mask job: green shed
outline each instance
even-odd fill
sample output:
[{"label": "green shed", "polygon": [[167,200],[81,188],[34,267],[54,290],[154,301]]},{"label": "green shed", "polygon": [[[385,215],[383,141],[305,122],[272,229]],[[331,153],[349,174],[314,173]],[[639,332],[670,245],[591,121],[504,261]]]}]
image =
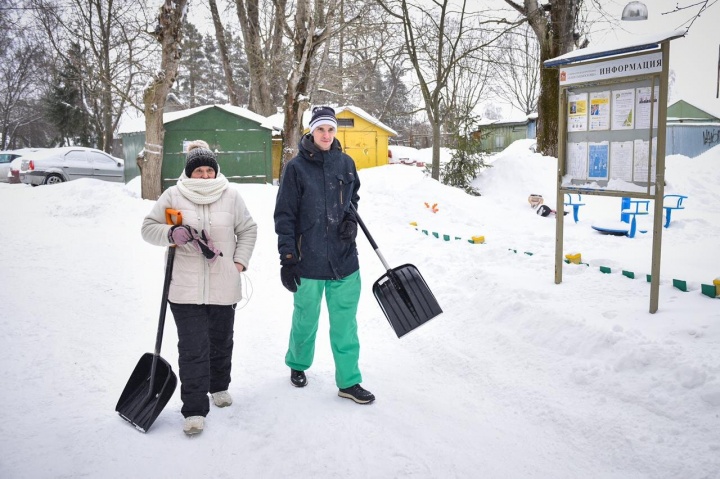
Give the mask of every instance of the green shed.
[{"label": "green shed", "polygon": [[[186,146],[190,141],[198,139],[205,140],[216,153],[221,172],[231,181],[241,183],[272,183],[272,136],[274,128],[270,124],[267,118],[240,107],[229,105],[208,105],[184,110],[165,113],[163,117],[165,135],[163,148],[162,185],[163,190],[175,184],[184,167]],[[126,182],[140,174],[135,158],[145,147],[145,127],[144,118],[139,118],[124,126],[120,132],[123,144],[123,155],[125,159],[125,178]]]},{"label": "green shed", "polygon": [[472,133],[472,137],[481,142],[481,150],[490,153],[495,153],[503,150],[512,143],[517,140],[524,139],[534,139],[536,136],[536,126],[537,114],[533,113],[521,119],[513,120],[494,120],[486,119],[481,121],[477,130]]}]

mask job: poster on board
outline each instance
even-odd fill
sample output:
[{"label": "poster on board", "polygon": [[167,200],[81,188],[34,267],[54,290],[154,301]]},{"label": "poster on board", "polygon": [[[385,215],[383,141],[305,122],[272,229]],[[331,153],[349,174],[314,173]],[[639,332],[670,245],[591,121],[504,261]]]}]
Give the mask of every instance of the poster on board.
[{"label": "poster on board", "polygon": [[590,92],[590,100],[589,131],[600,131],[609,129],[610,113],[610,91],[603,91],[599,92]]},{"label": "poster on board", "polygon": [[587,131],[588,97],[588,93],[580,93],[576,94],[572,93],[568,96],[568,132],[583,131]]},{"label": "poster on board", "polygon": [[588,180],[608,180],[609,176],[609,141],[601,141],[603,142],[589,143],[588,146],[588,172],[587,176]]},{"label": "poster on board", "polygon": [[635,89],[627,89],[625,90],[618,90],[612,91],[612,130],[630,130],[634,129]]},{"label": "poster on board", "polygon": [[611,142],[610,147],[611,166],[610,167],[610,178],[631,182],[633,181],[633,141],[623,141],[621,142]]},{"label": "poster on board", "polygon": [[[633,157],[634,155],[633,168],[633,180],[636,182],[644,182],[653,183],[656,176],[656,159],[657,137],[653,137],[652,144],[648,141],[640,139],[634,140]],[[649,156],[651,145],[652,147],[652,157]]]},{"label": "poster on board", "polygon": [[587,142],[579,142],[577,143],[572,143],[568,144],[567,153],[567,167],[566,174],[571,178],[569,179],[585,180],[587,176],[587,168],[588,146]]},{"label": "poster on board", "polygon": [[642,87],[636,89],[636,116],[635,129],[646,129],[650,128],[650,123],[651,109],[652,111],[652,122],[653,128],[657,128],[658,120],[658,112],[659,108],[658,103],[659,93],[659,87],[654,87],[654,96],[652,93],[652,87]]}]

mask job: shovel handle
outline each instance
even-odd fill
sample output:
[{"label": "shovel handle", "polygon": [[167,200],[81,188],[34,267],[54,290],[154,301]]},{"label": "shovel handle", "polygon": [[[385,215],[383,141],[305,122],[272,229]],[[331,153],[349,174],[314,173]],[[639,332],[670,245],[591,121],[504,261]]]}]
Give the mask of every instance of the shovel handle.
[{"label": "shovel handle", "polygon": [[[182,225],[182,211],[168,208],[165,211],[166,223],[170,225]],[[172,219],[175,218],[175,220]]]},{"label": "shovel handle", "polygon": [[374,240],[366,226],[362,220],[359,214],[354,206],[350,202],[350,210],[354,213],[359,225],[364,233],[381,262],[387,271],[392,271],[389,265],[381,253],[378,246]]}]

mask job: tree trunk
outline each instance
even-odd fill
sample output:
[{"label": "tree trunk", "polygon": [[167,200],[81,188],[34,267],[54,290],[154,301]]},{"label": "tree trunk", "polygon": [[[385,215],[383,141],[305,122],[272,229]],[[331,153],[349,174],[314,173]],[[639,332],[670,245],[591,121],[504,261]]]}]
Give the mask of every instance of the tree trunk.
[{"label": "tree trunk", "polygon": [[431,177],[436,180],[439,180],[440,176],[440,148],[441,140],[440,123],[437,121],[432,122],[432,135],[433,139],[432,148],[432,162]]},{"label": "tree trunk", "polygon": [[548,5],[543,6],[539,5],[537,0],[525,0],[522,8],[512,0],[504,0],[526,17],[538,40],[540,47],[540,89],[538,105],[537,142],[539,151],[548,156],[558,156],[559,74],[557,69],[548,69],[542,67],[544,61],[572,51],[575,45],[574,30],[576,25],[579,6],[582,0],[551,0]]},{"label": "tree trunk", "polygon": [[146,130],[146,139],[144,152],[137,160],[141,175],[141,194],[143,199],[157,200],[162,192],[161,174],[163,154],[164,133],[163,114],[167,96],[176,78],[181,51],[182,27],[187,0],[165,0],[158,16],[158,22],[154,34],[162,49],[161,66],[147,86],[144,92],[144,107]]},{"label": "tree trunk", "polygon": [[[537,105],[538,114],[536,130],[537,134],[537,150],[548,156],[557,157],[558,153],[559,101],[559,71],[555,68],[542,68],[540,74],[540,93]],[[554,57],[556,55],[551,55],[544,57],[541,55],[540,63],[546,60]]]},{"label": "tree trunk", "polygon": [[[241,27],[248,64],[250,79],[250,91],[249,110],[268,117],[276,112],[273,104],[269,86],[271,82],[268,73],[266,57],[262,48],[259,13],[260,13],[259,0],[236,0],[238,16]],[[276,8],[275,15],[284,15],[284,11],[280,11]],[[268,58],[273,57],[272,52],[267,52]]]},{"label": "tree trunk", "polygon": [[221,57],[222,64],[225,76],[225,81],[228,92],[228,98],[231,105],[239,106],[239,100],[236,91],[232,70],[230,63],[227,45],[225,38],[224,28],[221,22],[217,6],[216,0],[209,0],[210,7],[214,25],[216,36]]},{"label": "tree trunk", "polygon": [[[283,159],[281,171],[281,177],[285,164],[295,156],[300,138],[303,132],[302,118],[305,111],[309,108],[310,104],[307,98],[307,89],[310,72],[310,59],[315,49],[312,37],[307,37],[301,40],[296,36],[296,43],[294,59],[296,68],[291,73],[288,78],[285,95],[284,110],[283,139]],[[296,35],[301,34],[300,30],[296,28]]]}]

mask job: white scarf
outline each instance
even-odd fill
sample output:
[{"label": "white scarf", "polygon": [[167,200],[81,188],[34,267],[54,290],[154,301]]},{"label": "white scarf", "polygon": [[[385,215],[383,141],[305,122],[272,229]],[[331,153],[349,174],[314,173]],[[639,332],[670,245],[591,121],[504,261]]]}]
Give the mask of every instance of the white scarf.
[{"label": "white scarf", "polygon": [[178,189],[184,197],[196,204],[209,204],[218,200],[221,196],[223,192],[229,185],[227,178],[222,173],[218,173],[217,177],[213,179],[198,179],[188,178],[183,171],[177,183]]}]

